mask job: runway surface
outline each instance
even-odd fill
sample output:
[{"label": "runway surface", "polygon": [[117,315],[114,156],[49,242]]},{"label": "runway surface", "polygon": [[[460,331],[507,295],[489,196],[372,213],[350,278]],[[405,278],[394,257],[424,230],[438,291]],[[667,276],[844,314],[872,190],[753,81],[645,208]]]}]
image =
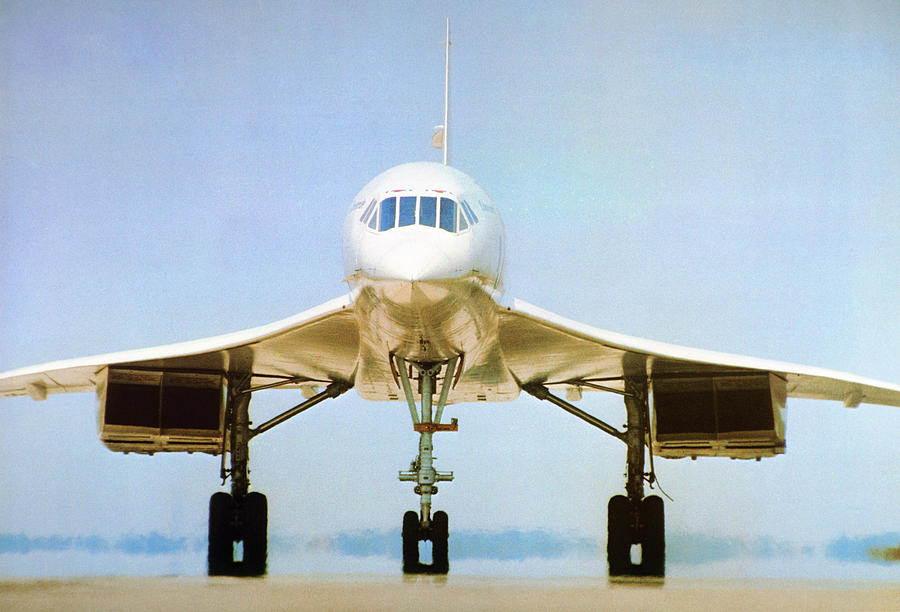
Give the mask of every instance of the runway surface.
[{"label": "runway surface", "polygon": [[773,610],[900,610],[900,584],[850,581],[744,580],[706,580],[669,579],[663,584],[611,584],[604,579],[513,579],[459,576],[410,578],[360,575],[354,576],[287,577],[281,576],[256,579],[177,577],[38,579],[7,579],[0,581],[0,610],[249,610],[454,610]]}]

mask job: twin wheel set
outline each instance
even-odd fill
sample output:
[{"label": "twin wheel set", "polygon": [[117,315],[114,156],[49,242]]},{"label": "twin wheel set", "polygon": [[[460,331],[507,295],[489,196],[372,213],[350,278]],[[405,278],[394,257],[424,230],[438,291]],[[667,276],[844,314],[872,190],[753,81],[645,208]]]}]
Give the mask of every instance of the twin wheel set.
[{"label": "twin wheel set", "polygon": [[[251,492],[246,495],[239,507],[235,507],[233,495],[223,492],[217,492],[210,497],[209,520],[208,559],[208,575],[245,576],[260,576],[266,574],[267,556],[267,498],[259,492]],[[243,546],[242,559],[235,560],[235,542],[241,542]]]},{"label": "twin wheel set", "polygon": [[[334,382],[320,393],[254,429],[249,428],[249,398],[253,391],[296,382],[292,380],[251,389],[248,377],[230,380],[226,415],[228,446],[222,445],[222,478],[232,478],[232,493],[218,492],[210,498],[208,565],[209,575],[260,576],[267,572],[267,501],[263,493],[249,492],[248,445],[250,439],[322,401],[340,395],[351,387],[346,383]],[[644,473],[644,457],[649,431],[649,413],[646,378],[625,378],[625,391],[596,385],[589,381],[577,381],[583,385],[624,395],[627,415],[626,431],[620,431],[554,395],[542,384],[523,385],[523,390],[538,398],[552,403],[624,442],[627,447],[627,496],[617,494],[609,500],[607,554],[610,578],[663,578],[665,569],[665,535],[663,501],[659,496],[643,496],[645,479],[653,483],[654,472]],[[457,423],[441,424],[441,415],[451,388],[462,369],[459,356],[440,363],[419,364],[391,355],[392,370],[407,399],[414,430],[420,434],[419,451],[409,470],[400,472],[399,479],[416,483],[414,492],[420,496],[420,512],[406,511],[402,523],[402,546],[403,572],[407,574],[447,574],[449,570],[448,544],[449,540],[448,517],[444,511],[431,512],[432,496],[437,493],[436,482],[453,480],[453,472],[437,472],[433,466],[433,433],[457,430]],[[422,563],[418,545],[423,541],[431,541],[431,563]],[[436,409],[432,415],[433,399],[439,378],[443,380]],[[417,407],[411,381],[417,382],[421,399],[421,414]],[[231,454],[231,469],[225,470],[225,453]],[[241,543],[242,553],[236,551],[235,543]]]},{"label": "twin wheel set", "polygon": [[[617,495],[610,499],[608,506],[608,527],[607,554],[610,577],[663,577],[665,568],[664,501],[656,495],[645,497],[636,509],[627,496]],[[633,559],[632,552],[635,545],[640,547],[640,560]]]},{"label": "twin wheel set", "polygon": [[[403,520],[402,537],[403,571],[406,574],[447,574],[449,570],[448,543],[448,515],[442,511],[435,512],[429,525],[422,527],[419,515],[414,511],[409,511],[404,514]],[[428,540],[432,542],[432,561],[429,565],[420,562],[419,542]]]}]

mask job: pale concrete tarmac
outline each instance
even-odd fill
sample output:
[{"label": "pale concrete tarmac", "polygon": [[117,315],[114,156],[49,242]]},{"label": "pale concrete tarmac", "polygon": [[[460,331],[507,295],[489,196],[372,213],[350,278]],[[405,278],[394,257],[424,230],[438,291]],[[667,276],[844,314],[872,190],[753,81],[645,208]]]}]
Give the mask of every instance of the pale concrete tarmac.
[{"label": "pale concrete tarmac", "polygon": [[280,576],[257,579],[178,577],[35,579],[0,579],[0,610],[249,610],[256,612],[271,610],[602,610],[807,610],[900,611],[900,584],[831,581],[761,580],[710,580],[668,579],[664,585],[610,584],[604,579],[513,579],[461,576],[412,578],[376,576],[351,576],[291,577]]}]

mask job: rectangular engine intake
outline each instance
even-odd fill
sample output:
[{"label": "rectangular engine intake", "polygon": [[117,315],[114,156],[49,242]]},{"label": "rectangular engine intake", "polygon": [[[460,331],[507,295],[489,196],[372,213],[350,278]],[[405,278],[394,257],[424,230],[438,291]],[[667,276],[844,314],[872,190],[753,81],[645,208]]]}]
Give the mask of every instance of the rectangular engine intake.
[{"label": "rectangular engine intake", "polygon": [[783,453],[785,449],[784,411],[786,399],[786,381],[772,374],[757,374],[708,377],[678,377],[653,379],[651,389],[654,420],[653,451],[659,456],[669,458],[716,456],[747,459],[772,456]]},{"label": "rectangular engine intake", "polygon": [[224,427],[224,404],[226,381],[220,374],[150,371],[109,368],[103,381],[98,386],[100,438],[112,451],[145,453],[166,452],[202,452],[218,454],[221,450]]}]

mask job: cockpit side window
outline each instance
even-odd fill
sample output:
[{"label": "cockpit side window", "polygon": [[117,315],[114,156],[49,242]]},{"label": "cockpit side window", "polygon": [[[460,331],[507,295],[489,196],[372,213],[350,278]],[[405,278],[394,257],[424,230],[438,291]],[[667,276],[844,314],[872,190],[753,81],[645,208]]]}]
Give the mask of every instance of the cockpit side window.
[{"label": "cockpit side window", "polygon": [[477,216],[474,211],[466,201],[462,200],[460,202],[461,207],[466,211],[468,217],[472,224],[478,223],[479,221]]},{"label": "cockpit side window", "polygon": [[399,199],[398,227],[413,225],[415,224],[416,216],[416,196],[401,196]]},{"label": "cockpit side window", "polygon": [[370,214],[372,211],[377,201],[378,200],[372,200],[366,208],[360,219],[364,223],[366,223]]},{"label": "cockpit side window", "polygon": [[459,207],[458,222],[458,226],[460,232],[467,229],[469,225],[464,214],[464,210],[462,206]]},{"label": "cockpit side window", "polygon": [[382,200],[380,207],[379,231],[386,231],[393,228],[395,226],[396,216],[396,197],[392,197]]},{"label": "cockpit side window", "polygon": [[459,205],[460,217],[465,219],[468,223],[472,223],[471,217],[467,211],[464,201],[460,200]]},{"label": "cockpit side window", "polygon": [[432,227],[436,227],[436,218],[437,198],[433,196],[422,196],[420,199],[419,224]]},{"label": "cockpit side window", "polygon": [[452,233],[456,231],[456,202],[451,199],[442,197],[440,200],[440,228]]}]

